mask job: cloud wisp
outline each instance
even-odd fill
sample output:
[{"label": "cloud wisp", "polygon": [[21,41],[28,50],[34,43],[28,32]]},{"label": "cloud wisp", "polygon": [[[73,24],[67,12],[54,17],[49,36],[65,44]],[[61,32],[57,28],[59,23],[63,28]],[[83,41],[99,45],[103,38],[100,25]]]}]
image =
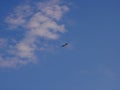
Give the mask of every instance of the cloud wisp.
[{"label": "cloud wisp", "polygon": [[[60,4],[60,1],[58,0],[49,0],[51,1],[41,2],[36,2],[33,4],[28,4],[21,5],[15,8],[13,12],[8,16],[7,16],[5,21],[9,27],[9,29],[16,32],[18,30],[23,32],[23,37],[18,41],[17,42],[15,38],[14,41],[16,41],[14,45],[7,45],[8,50],[6,50],[5,54],[1,54],[0,57],[0,67],[14,67],[28,64],[29,63],[35,63],[37,62],[37,58],[36,51],[40,48],[42,48],[43,51],[45,48],[44,44],[41,44],[39,40],[41,38],[42,38],[49,41],[51,40],[55,40],[59,39],[60,35],[66,31],[64,24],[59,24],[59,22],[61,19],[64,13],[68,11],[69,9],[66,5]],[[8,42],[7,44],[9,44]],[[19,33],[18,34],[19,36]]]}]

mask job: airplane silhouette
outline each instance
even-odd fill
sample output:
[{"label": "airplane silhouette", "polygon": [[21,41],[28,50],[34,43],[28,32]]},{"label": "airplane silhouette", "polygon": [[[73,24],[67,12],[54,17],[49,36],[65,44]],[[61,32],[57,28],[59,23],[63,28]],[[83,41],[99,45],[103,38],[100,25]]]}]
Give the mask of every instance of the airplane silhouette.
[{"label": "airplane silhouette", "polygon": [[64,47],[68,45],[68,43],[66,43],[61,46],[62,47]]}]

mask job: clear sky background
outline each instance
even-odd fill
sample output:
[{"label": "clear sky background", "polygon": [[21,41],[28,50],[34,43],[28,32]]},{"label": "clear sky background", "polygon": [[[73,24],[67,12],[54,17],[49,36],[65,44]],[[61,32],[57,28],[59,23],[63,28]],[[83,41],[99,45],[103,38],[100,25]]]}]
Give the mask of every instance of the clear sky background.
[{"label": "clear sky background", "polygon": [[[0,90],[120,90],[120,9],[119,0],[67,0],[63,1],[59,0],[52,0],[49,2],[45,0],[1,0],[0,5],[0,59]],[[70,44],[63,48],[60,46],[66,42]]]}]

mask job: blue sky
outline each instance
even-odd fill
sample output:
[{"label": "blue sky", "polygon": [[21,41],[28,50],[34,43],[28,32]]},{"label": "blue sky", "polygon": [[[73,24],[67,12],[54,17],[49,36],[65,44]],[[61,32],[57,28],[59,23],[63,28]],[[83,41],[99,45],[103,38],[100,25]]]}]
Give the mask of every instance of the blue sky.
[{"label": "blue sky", "polygon": [[[120,35],[120,14],[119,10],[120,10],[119,0],[80,0],[82,1],[74,0],[65,0],[67,1],[55,0],[48,1],[46,0],[29,0],[25,1],[15,0],[2,0],[0,4],[1,8],[0,9],[1,12],[0,17],[0,75],[0,90],[120,90],[120,55],[120,41],[119,43]],[[61,49],[61,44],[66,42],[70,44],[66,47]]]}]

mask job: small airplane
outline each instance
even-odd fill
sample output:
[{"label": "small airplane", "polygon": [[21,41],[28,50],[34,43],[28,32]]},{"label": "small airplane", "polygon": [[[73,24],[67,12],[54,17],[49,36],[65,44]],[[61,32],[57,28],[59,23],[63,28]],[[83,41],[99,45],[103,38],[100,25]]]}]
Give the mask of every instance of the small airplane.
[{"label": "small airplane", "polygon": [[68,43],[66,43],[61,46],[62,47],[64,47],[68,45]]}]

